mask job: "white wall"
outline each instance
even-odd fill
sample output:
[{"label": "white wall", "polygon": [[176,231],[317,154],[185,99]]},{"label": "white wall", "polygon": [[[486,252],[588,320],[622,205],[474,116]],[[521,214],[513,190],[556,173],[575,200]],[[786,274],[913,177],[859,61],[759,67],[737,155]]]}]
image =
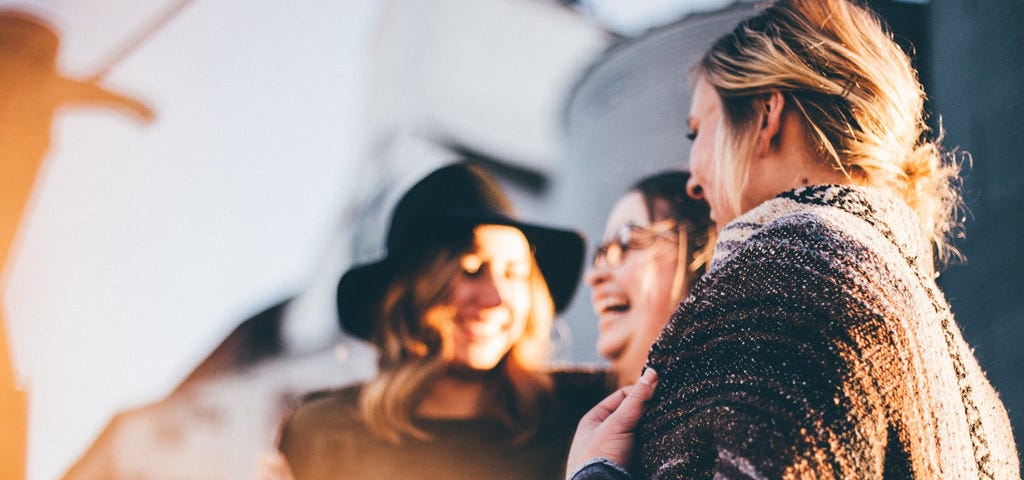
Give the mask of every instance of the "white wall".
[{"label": "white wall", "polygon": [[[6,299],[19,368],[31,383],[29,476],[36,479],[56,478],[89,443],[115,410],[161,398],[241,319],[274,300],[304,288],[316,273],[359,166],[367,45],[380,4],[370,0],[276,2],[255,0],[244,2],[194,2],[110,72],[108,83],[148,101],[159,114],[155,123],[143,126],[113,112],[94,109],[67,110],[56,123],[48,173],[37,193],[18,256],[8,275]],[[34,2],[3,2],[3,6],[24,5],[53,20],[64,31],[61,64],[70,74],[87,75],[121,42],[171,3],[100,0],[43,0]]]}]

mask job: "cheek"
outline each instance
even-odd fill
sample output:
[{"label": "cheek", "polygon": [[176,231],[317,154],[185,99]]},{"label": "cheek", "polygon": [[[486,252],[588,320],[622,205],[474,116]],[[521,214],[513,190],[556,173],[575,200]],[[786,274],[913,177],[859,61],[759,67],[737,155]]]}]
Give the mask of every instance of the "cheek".
[{"label": "cheek", "polygon": [[510,289],[504,297],[503,302],[509,307],[512,319],[512,331],[518,335],[525,328],[525,324],[530,313],[532,302],[529,286],[518,286]]},{"label": "cheek", "polygon": [[458,307],[468,305],[468,298],[471,298],[473,294],[473,290],[469,282],[462,279],[458,279],[452,283],[451,287],[446,299],[442,302],[453,307]]},{"label": "cheek", "polygon": [[705,178],[710,157],[710,153],[704,140],[705,136],[699,136],[693,143],[690,150],[690,168],[693,174]]},{"label": "cheek", "polygon": [[[625,261],[616,268],[612,270],[612,279],[630,298],[632,302],[643,290],[642,283],[647,269],[644,262],[637,262],[636,259],[627,257]],[[629,252],[634,255],[637,252]]]},{"label": "cheek", "polygon": [[676,269],[674,254],[671,259],[666,257],[652,259],[646,263],[643,274],[639,276],[634,284],[634,297],[638,303],[637,307],[643,310],[645,317],[643,321],[647,323],[656,323],[662,326],[673,310],[676,302],[672,294],[673,283],[675,279]]},{"label": "cheek", "polygon": [[699,151],[695,149],[690,159],[689,169],[692,176],[692,181],[701,187],[704,201],[709,201],[709,196],[716,190],[714,168],[710,153],[703,150]]},{"label": "cheek", "polygon": [[689,170],[693,180],[697,181],[698,183],[702,183],[704,177],[703,174],[703,163],[700,158],[700,154],[698,146],[695,143],[690,150],[687,168]]}]

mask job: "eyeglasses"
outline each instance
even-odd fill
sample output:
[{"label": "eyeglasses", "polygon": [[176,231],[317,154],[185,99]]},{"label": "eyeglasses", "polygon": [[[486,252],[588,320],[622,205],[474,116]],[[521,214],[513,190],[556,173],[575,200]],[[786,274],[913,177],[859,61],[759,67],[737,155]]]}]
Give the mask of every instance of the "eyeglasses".
[{"label": "eyeglasses", "polygon": [[664,238],[671,241],[678,241],[679,236],[678,229],[679,225],[673,221],[666,221],[653,224],[647,227],[631,224],[624,225],[614,232],[611,238],[599,245],[594,254],[592,264],[596,269],[605,267],[614,268],[618,267],[623,261],[627,252],[631,250],[645,249],[653,245],[658,238]]}]

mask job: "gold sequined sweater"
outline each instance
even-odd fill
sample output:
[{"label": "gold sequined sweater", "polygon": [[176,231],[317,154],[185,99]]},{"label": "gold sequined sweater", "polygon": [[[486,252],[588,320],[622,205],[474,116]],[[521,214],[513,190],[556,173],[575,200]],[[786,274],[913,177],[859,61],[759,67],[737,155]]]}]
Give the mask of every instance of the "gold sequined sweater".
[{"label": "gold sequined sweater", "polygon": [[814,186],[787,192],[753,209],[723,228],[710,271],[697,283],[652,348],[648,364],[659,372],[660,384],[638,427],[637,468],[645,479],[726,478],[987,479],[1020,478],[1017,455],[1006,410],[968,347],[934,278],[931,251],[908,205],[877,190],[844,186]]}]

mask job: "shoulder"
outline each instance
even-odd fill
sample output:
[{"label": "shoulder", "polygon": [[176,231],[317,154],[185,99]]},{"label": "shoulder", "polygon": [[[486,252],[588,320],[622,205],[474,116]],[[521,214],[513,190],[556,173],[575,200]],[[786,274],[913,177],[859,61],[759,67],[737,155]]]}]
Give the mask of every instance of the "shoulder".
[{"label": "shoulder", "polygon": [[764,217],[750,216],[747,221],[731,223],[722,233],[710,271],[695,287],[711,287],[716,296],[735,294],[745,297],[762,294],[765,290],[792,295],[799,292],[805,293],[807,299],[820,300],[820,295],[835,293],[822,290],[850,290],[854,285],[884,282],[892,275],[887,266],[907,264],[896,245],[870,224],[852,214],[830,206],[806,206],[778,200],[769,206],[790,208],[782,211],[770,211]]},{"label": "shoulder", "polygon": [[720,337],[746,336],[749,331],[761,330],[796,338],[819,335],[831,336],[844,329],[853,328],[885,305],[878,296],[896,289],[892,282],[910,280],[907,275],[893,277],[893,266],[902,262],[892,246],[879,245],[878,234],[872,234],[870,225],[860,225],[856,218],[830,207],[805,207],[774,213],[767,219],[754,218],[752,222],[733,222],[723,233],[723,255],[716,258],[711,270],[699,280],[672,318],[655,346],[655,350],[679,351],[683,337],[700,342],[717,342]]},{"label": "shoulder", "polygon": [[[806,208],[780,213],[769,218],[753,218],[749,221],[735,222],[727,226],[723,231],[717,246],[721,253],[716,252],[716,260],[722,264],[735,263],[731,260],[742,257],[744,253],[772,251],[785,255],[796,255],[827,251],[848,247],[843,239],[853,239],[852,232],[855,228],[855,221],[840,212],[831,211],[826,206],[821,208]],[[778,256],[765,256],[766,261]]]},{"label": "shoulder", "polygon": [[930,250],[913,213],[905,204],[881,192],[850,187],[825,185],[805,188],[787,192],[752,209],[725,227],[716,246],[712,272],[726,265],[737,266],[755,260],[778,263],[803,263],[819,266],[829,266],[818,262],[855,264],[870,261],[905,264],[912,268],[919,268],[930,259]]},{"label": "shoulder", "polygon": [[[790,355],[798,357],[814,350],[830,360],[836,357],[835,343],[849,337],[851,332],[871,331],[894,312],[881,296],[896,290],[891,266],[900,261],[893,246],[876,245],[880,237],[871,225],[843,210],[831,206],[807,205],[779,198],[749,212],[726,228],[720,240],[725,243],[722,258],[717,257],[711,270],[695,284],[690,294],[675,313],[652,348],[649,361],[664,375],[680,366],[680,358],[692,358],[694,363],[683,372],[713,374],[711,365],[732,365],[746,357],[750,362],[763,363],[766,369],[779,367],[770,362]],[[811,372],[819,367],[806,366]]]},{"label": "shoulder", "polygon": [[282,434],[282,440],[289,435],[312,435],[319,431],[329,431],[348,430],[363,424],[359,408],[359,397],[362,390],[362,383],[342,388],[312,392],[303,397],[300,403],[291,413],[285,421]]},{"label": "shoulder", "polygon": [[363,382],[336,388],[312,391],[304,395],[301,400],[301,405],[319,404],[328,403],[357,403],[364,386]]},{"label": "shoulder", "polygon": [[284,422],[280,432],[278,447],[287,460],[297,478],[335,478],[338,474],[363,467],[370,456],[384,447],[383,443],[371,433],[359,410],[359,394],[362,389],[361,384],[339,389],[310,393]]}]

